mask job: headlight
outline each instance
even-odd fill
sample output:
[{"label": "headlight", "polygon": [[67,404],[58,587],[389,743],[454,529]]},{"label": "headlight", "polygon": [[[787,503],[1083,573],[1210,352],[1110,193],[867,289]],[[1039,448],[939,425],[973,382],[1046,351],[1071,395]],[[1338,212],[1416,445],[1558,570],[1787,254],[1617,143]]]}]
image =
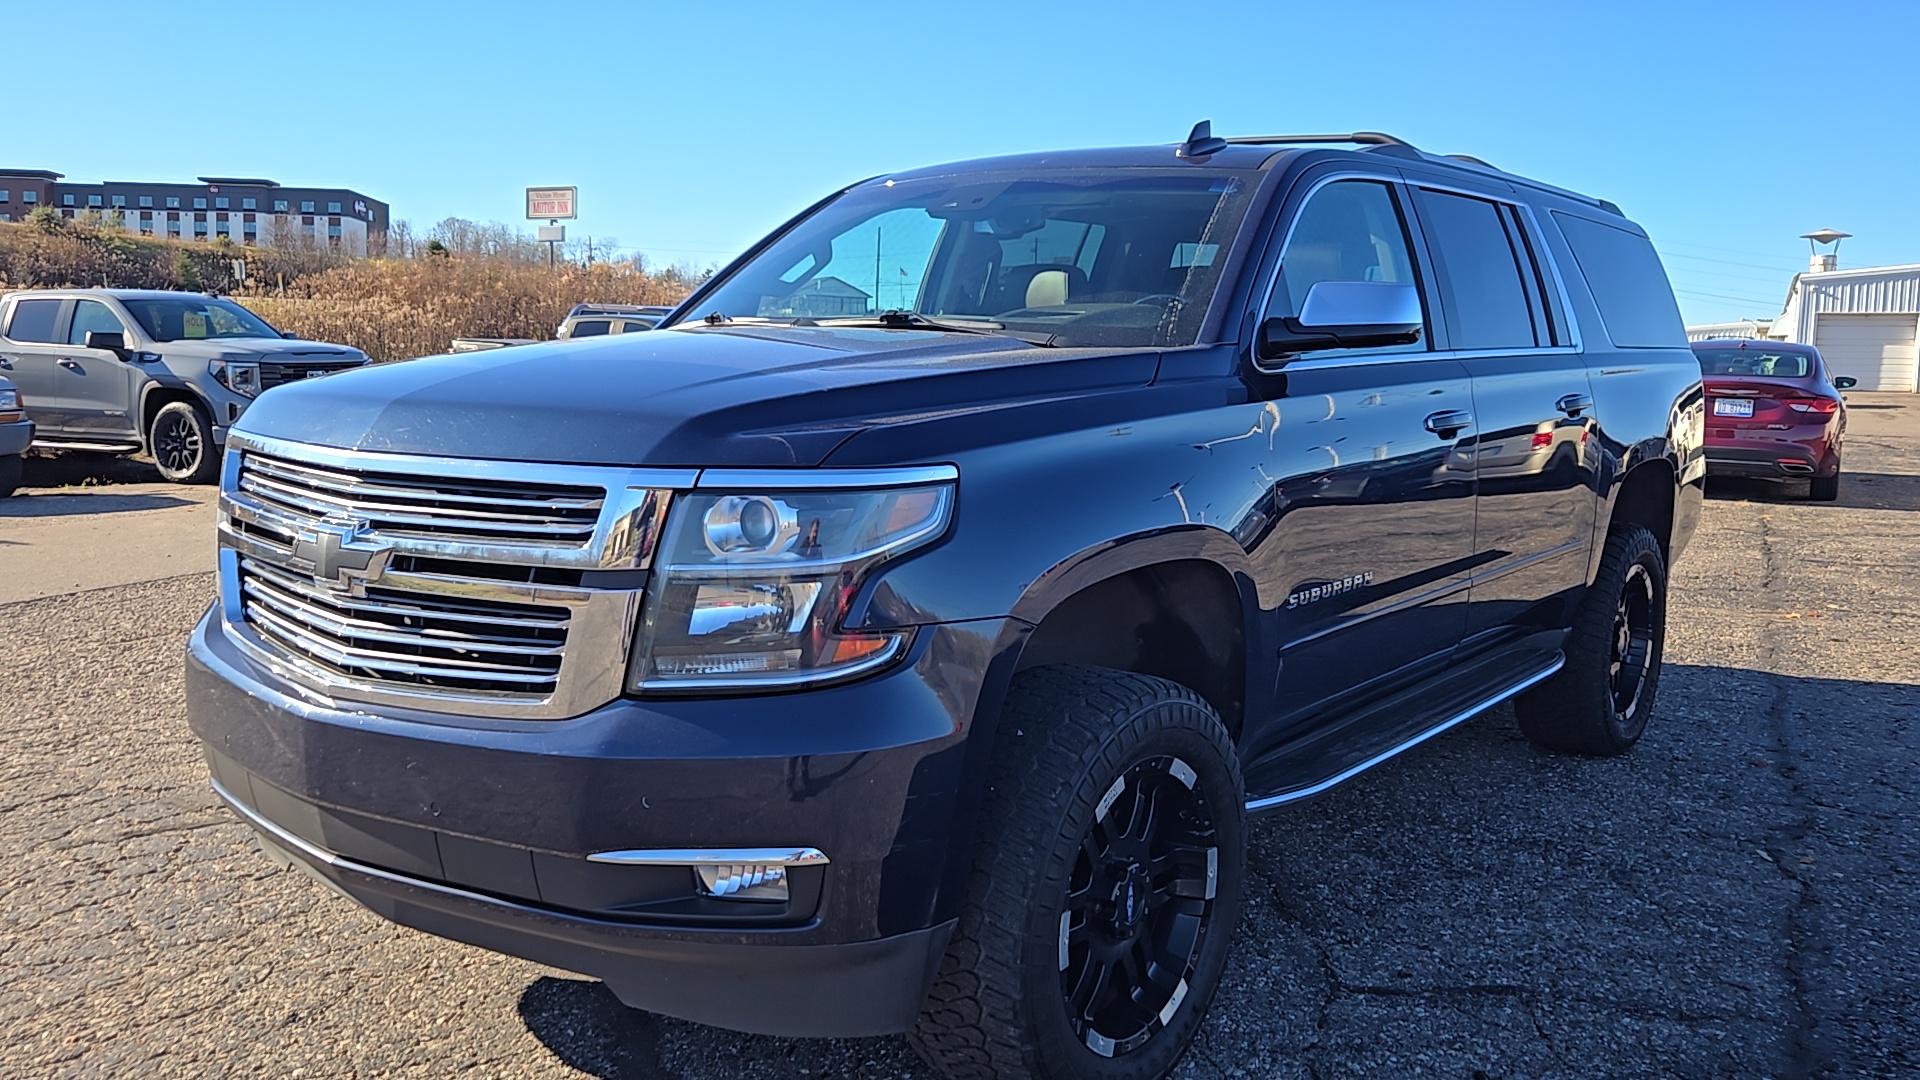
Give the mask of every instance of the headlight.
[{"label": "headlight", "polygon": [[9,388],[0,388],[0,423],[11,423],[19,421],[23,416],[23,402],[17,390]]},{"label": "headlight", "polygon": [[215,379],[235,393],[249,398],[256,397],[261,391],[259,367],[258,362],[248,362],[215,360],[210,362],[209,370]]},{"label": "headlight", "polygon": [[910,633],[845,633],[840,625],[865,576],[882,562],[940,538],[951,520],[954,491],[951,484],[869,490],[716,494],[695,493],[674,505],[637,638],[629,689],[642,692],[714,688],[791,687],[851,677],[894,661],[904,652]]}]

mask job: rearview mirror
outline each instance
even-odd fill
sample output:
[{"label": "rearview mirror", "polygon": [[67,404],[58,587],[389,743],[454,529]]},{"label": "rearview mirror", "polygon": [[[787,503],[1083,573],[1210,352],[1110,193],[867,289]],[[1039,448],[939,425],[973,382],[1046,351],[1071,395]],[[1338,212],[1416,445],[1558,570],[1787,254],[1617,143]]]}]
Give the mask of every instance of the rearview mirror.
[{"label": "rearview mirror", "polygon": [[127,350],[124,332],[86,331],[83,344],[86,348],[122,353]]},{"label": "rearview mirror", "polygon": [[1303,352],[1331,349],[1397,346],[1417,342],[1425,326],[1418,290],[1411,284],[1357,281],[1322,281],[1311,286],[1298,316],[1281,316],[1264,320],[1258,333],[1257,354],[1261,360],[1275,360]]},{"label": "rearview mirror", "polygon": [[1840,390],[1846,390],[1851,389],[1858,385],[1858,381],[1855,377],[1840,376],[1833,379],[1835,387]]}]

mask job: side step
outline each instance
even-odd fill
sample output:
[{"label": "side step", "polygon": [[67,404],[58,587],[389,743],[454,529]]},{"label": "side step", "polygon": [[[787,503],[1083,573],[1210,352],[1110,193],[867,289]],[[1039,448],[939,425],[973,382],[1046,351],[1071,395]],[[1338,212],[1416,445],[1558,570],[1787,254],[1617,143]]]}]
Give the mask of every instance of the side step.
[{"label": "side step", "polygon": [[138,443],[79,442],[48,439],[35,439],[31,445],[34,449],[124,454],[136,453],[141,449]]},{"label": "side step", "polygon": [[1343,718],[1312,729],[1256,756],[1245,765],[1249,811],[1266,810],[1316,795],[1515,696],[1558,672],[1566,660],[1558,650],[1535,649],[1497,653],[1450,671],[1437,681],[1425,683],[1374,703]]}]

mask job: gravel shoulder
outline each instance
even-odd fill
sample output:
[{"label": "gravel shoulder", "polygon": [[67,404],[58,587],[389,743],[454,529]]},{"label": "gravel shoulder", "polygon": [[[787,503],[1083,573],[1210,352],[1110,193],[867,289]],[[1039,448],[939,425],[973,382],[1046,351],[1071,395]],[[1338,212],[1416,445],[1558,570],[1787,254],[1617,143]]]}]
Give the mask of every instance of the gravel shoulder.
[{"label": "gravel shoulder", "polygon": [[[1250,908],[1219,999],[1181,1074],[1188,1077],[1912,1076],[1920,1063],[1920,840],[1908,824],[1920,781],[1920,497],[1920,405],[1911,397],[1857,394],[1841,502],[1821,506],[1765,485],[1714,485],[1701,530],[1675,572],[1666,673],[1647,740],[1627,758],[1590,762],[1534,752],[1503,708],[1423,745],[1322,798],[1254,821]],[[0,507],[0,635],[16,663],[0,711],[0,1025],[0,1075],[28,1077],[670,1077],[927,1076],[900,1039],[778,1041],[633,1013],[589,980],[390,926],[296,874],[275,871],[212,795],[185,726],[180,654],[186,631],[213,597],[211,505],[194,489],[133,485],[77,492],[41,484]],[[181,499],[85,514],[40,499]],[[123,552],[178,527],[173,560],[134,562]]]}]

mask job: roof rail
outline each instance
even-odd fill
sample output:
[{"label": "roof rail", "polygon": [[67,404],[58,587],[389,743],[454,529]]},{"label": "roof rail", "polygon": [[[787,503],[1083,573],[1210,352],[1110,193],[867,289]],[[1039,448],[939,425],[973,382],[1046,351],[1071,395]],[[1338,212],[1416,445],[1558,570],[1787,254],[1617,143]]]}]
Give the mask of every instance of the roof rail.
[{"label": "roof rail", "polygon": [[1225,140],[1228,144],[1245,145],[1343,143],[1370,145],[1390,145],[1412,148],[1410,143],[1391,135],[1377,132],[1356,132],[1345,134],[1303,134],[1230,137]]}]

